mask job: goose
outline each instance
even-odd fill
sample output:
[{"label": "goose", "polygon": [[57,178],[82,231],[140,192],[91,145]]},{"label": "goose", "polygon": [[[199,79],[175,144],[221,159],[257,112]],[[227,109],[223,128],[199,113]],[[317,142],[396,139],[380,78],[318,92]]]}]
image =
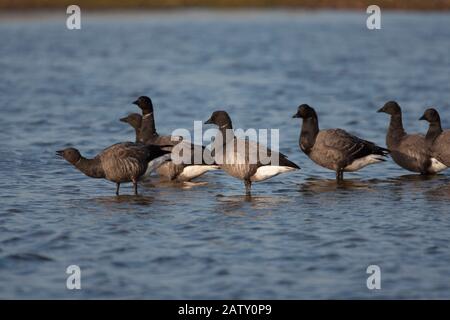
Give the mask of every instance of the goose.
[{"label": "goose", "polygon": [[420,119],[421,120],[425,120],[429,122],[429,128],[425,140],[433,158],[433,160],[442,164],[448,168],[450,165],[450,130],[443,131],[441,124],[440,116],[437,110],[433,108],[428,108]]},{"label": "goose", "polygon": [[72,148],[67,148],[56,152],[56,154],[74,166],[88,177],[97,178],[102,178],[116,183],[116,195],[119,196],[120,183],[132,182],[134,186],[134,194],[138,195],[138,181],[148,168],[150,161],[158,157],[162,157],[166,154],[170,154],[170,151],[163,150],[160,146],[138,144],[131,142],[121,142],[113,145],[105,149],[92,159],[88,159],[82,156],[78,149]]},{"label": "goose", "polygon": [[407,134],[403,127],[402,116],[402,111],[398,103],[394,101],[389,101],[377,112],[387,113],[391,117],[389,126],[386,137],[386,143],[387,147],[391,152],[391,156],[395,163],[401,167],[407,170],[425,175],[428,174],[435,174],[445,169],[447,167],[434,158],[432,158],[427,148],[424,135],[418,134]]},{"label": "goose", "polygon": [[[213,150],[215,161],[225,172],[234,177],[244,181],[246,194],[250,196],[252,182],[264,181],[277,175],[295,170],[300,169],[296,164],[288,160],[285,155],[272,151],[265,146],[253,141],[238,139],[234,134],[231,119],[226,111],[218,111],[212,113],[211,117],[204,124],[213,124],[219,127],[219,131],[214,140]],[[263,152],[270,158],[269,161],[262,161],[261,156]]]},{"label": "goose", "polygon": [[352,135],[341,129],[337,129],[319,130],[318,117],[314,109],[307,104],[303,104],[298,107],[297,113],[293,115],[293,118],[302,118],[303,120],[299,142],[300,148],[312,161],[321,166],[336,172],[336,181],[342,181],[344,176],[344,172],[353,172],[362,169],[368,165],[378,163],[384,161],[389,151],[370,142]]},{"label": "goose", "polygon": [[[159,166],[156,171],[159,175],[171,181],[188,182],[210,171],[218,170],[220,167],[215,164],[213,159],[208,157],[208,153],[204,153],[204,147],[183,140],[183,138],[178,136],[160,136],[156,131],[153,110],[153,105],[151,99],[146,96],[141,96],[134,102],[142,111],[142,116],[135,114],[131,114],[120,120],[126,122],[134,128],[136,133],[136,140],[145,144],[162,145],[168,146],[166,150],[175,151],[173,147],[178,146],[177,150],[190,150],[191,156],[189,163],[184,163],[166,162]],[[201,162],[195,159],[196,153],[201,158]],[[141,117],[140,122],[138,116]],[[139,122],[141,123],[139,128]]]}]

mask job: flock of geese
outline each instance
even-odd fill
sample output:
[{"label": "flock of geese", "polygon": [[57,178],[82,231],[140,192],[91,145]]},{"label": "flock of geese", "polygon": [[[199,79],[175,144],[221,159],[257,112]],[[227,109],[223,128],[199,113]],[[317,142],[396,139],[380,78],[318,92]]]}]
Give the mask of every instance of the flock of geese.
[{"label": "flock of geese", "polygon": [[[204,153],[205,147],[187,142],[181,137],[159,135],[156,130],[152,100],[148,97],[142,96],[132,103],[141,108],[141,114],[133,113],[119,120],[132,126],[135,131],[135,142],[124,142],[115,144],[107,148],[91,159],[84,158],[76,148],[67,148],[56,153],[89,177],[106,179],[116,183],[118,196],[121,183],[133,182],[134,192],[138,195],[138,181],[155,170],[162,177],[171,181],[187,182],[200,176],[209,171],[220,169],[244,182],[247,194],[250,194],[252,183],[265,180],[280,174],[301,169],[296,164],[287,159],[285,155],[272,151],[262,144],[226,134],[233,131],[231,118],[226,111],[215,111],[205,123],[218,126],[218,133],[227,139],[215,139],[220,142],[221,154],[211,153],[211,159],[206,158],[209,153]],[[390,122],[386,138],[387,148],[380,147],[371,142],[355,136],[341,129],[332,129],[320,130],[316,111],[307,104],[300,105],[292,118],[302,118],[302,124],[299,142],[300,148],[314,163],[336,172],[336,181],[342,181],[344,172],[351,172],[359,170],[368,165],[386,161],[388,154],[401,168],[421,174],[435,174],[450,167],[450,130],[443,131],[439,114],[434,108],[428,108],[420,119],[429,121],[429,129],[426,135],[416,134],[407,134],[403,127],[401,107],[394,101],[389,101],[378,111],[390,115]],[[200,152],[204,157],[199,163],[192,161],[177,163],[172,161],[172,150],[181,142],[195,152]],[[250,161],[252,151],[259,154],[262,149],[277,162]],[[241,142],[245,144],[244,150],[234,147]]]}]

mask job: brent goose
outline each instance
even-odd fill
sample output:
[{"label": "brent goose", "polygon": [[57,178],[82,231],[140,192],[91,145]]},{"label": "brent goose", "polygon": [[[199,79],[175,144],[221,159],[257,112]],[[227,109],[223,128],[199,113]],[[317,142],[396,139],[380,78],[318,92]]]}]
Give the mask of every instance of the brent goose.
[{"label": "brent goose", "polygon": [[336,172],[336,179],[339,181],[343,180],[343,173],[356,171],[368,165],[384,161],[389,151],[370,142],[352,135],[341,129],[337,129],[319,130],[318,117],[314,109],[307,104],[303,104],[298,107],[297,113],[292,118],[302,118],[303,120],[299,143],[301,150],[312,160],[317,164]]},{"label": "brent goose", "polygon": [[390,101],[377,111],[386,113],[391,116],[390,122],[386,137],[386,145],[391,152],[391,156],[396,163],[401,167],[407,170],[424,174],[435,174],[445,169],[447,167],[435,159],[432,158],[427,148],[424,135],[418,134],[407,134],[403,127],[402,118],[402,112],[400,107],[396,101]]},{"label": "brent goose", "polygon": [[[134,186],[134,191],[137,196],[137,184],[140,178],[146,171],[151,160],[171,152],[164,150],[159,146],[138,144],[130,142],[124,142],[115,144],[105,149],[92,159],[88,159],[82,156],[78,150],[74,148],[67,148],[63,150],[57,151],[58,155],[66,160],[86,175],[93,178],[103,178],[116,183],[116,195],[119,195],[120,183],[132,182]],[[171,157],[167,155],[167,160]]]},{"label": "brent goose", "polygon": [[425,111],[424,115],[419,120],[425,120],[429,122],[429,129],[427,133],[425,138],[427,146],[429,149],[433,158],[434,159],[448,168],[450,165],[450,130],[442,131],[440,116],[437,110],[430,108]]},{"label": "brent goose", "polygon": [[[247,195],[250,194],[252,182],[264,181],[279,174],[295,170],[300,168],[294,163],[288,160],[285,155],[272,151],[265,146],[253,141],[238,139],[233,132],[232,122],[226,111],[215,111],[204,124],[214,124],[219,127],[219,131],[214,141],[213,151],[216,162],[225,172],[234,177],[244,181]],[[264,154],[271,158],[266,161],[261,162],[260,154]]]},{"label": "brent goose", "polygon": [[[135,128],[137,134],[136,139],[140,142],[147,144],[170,146],[166,150],[172,150],[174,146],[183,143],[183,150],[190,149],[192,158],[190,162],[177,164],[173,162],[167,162],[158,167],[156,171],[159,175],[164,177],[172,181],[174,180],[182,182],[186,182],[198,177],[209,171],[218,170],[220,166],[216,166],[213,159],[205,159],[209,154],[204,152],[204,146],[199,146],[183,140],[183,138],[178,136],[160,136],[156,131],[152,102],[150,98],[146,96],[141,96],[134,103],[142,110],[141,125],[139,132],[135,126],[139,125],[139,121],[135,121],[136,114],[124,118],[120,120],[126,122]],[[195,154],[201,155],[202,163],[196,163],[195,159]]]}]

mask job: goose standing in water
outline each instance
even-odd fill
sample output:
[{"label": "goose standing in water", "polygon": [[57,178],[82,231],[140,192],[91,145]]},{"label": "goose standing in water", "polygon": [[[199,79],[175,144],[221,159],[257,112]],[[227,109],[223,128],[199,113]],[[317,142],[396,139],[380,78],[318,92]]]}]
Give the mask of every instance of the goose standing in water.
[{"label": "goose standing in water", "polygon": [[447,167],[434,158],[432,158],[426,145],[425,136],[418,134],[407,134],[403,127],[402,116],[402,110],[396,101],[390,101],[377,111],[389,114],[391,118],[386,137],[386,144],[391,153],[391,156],[395,162],[401,167],[407,170],[423,174],[435,174],[445,169]]},{"label": "goose standing in water", "polygon": [[116,195],[119,195],[120,183],[133,182],[135,195],[138,195],[138,181],[148,168],[150,161],[171,152],[164,150],[159,146],[138,144],[130,142],[125,142],[112,145],[101,152],[92,159],[88,159],[82,156],[78,150],[74,148],[67,148],[63,150],[57,151],[57,155],[63,158],[74,166],[80,171],[86,175],[93,178],[102,178],[117,183]]},{"label": "goose standing in water", "polygon": [[[182,147],[183,150],[190,150],[191,156],[189,163],[181,163],[167,162],[158,167],[156,171],[159,175],[164,177],[171,181],[187,182],[204,174],[209,171],[218,170],[219,166],[215,165],[214,160],[204,153],[204,147],[184,141],[182,137],[174,136],[160,136],[156,131],[152,101],[149,97],[141,96],[134,102],[142,111],[142,116],[135,114],[131,114],[127,117],[120,120],[128,123],[136,130],[136,141],[148,144],[169,146],[165,149],[172,151],[175,146]],[[202,160],[196,163],[196,156]]]},{"label": "goose standing in water", "polygon": [[[263,181],[283,173],[295,170],[300,169],[296,164],[288,160],[285,155],[272,151],[265,146],[253,141],[238,139],[233,132],[232,122],[226,111],[215,111],[204,124],[214,124],[218,126],[219,130],[214,141],[214,155],[216,162],[225,172],[234,177],[244,181],[247,195],[250,195],[252,182],[256,182]],[[262,161],[261,156],[263,153],[269,157],[271,161]]]},{"label": "goose standing in water", "polygon": [[437,110],[430,108],[425,111],[424,115],[419,120],[425,120],[429,122],[429,128],[425,139],[427,146],[429,149],[433,160],[440,163],[447,168],[450,166],[450,130],[443,131],[441,124],[440,116]]},{"label": "goose standing in water", "polygon": [[336,177],[337,181],[343,180],[343,173],[357,171],[368,165],[385,161],[385,158],[389,152],[388,150],[378,146],[371,142],[364,140],[352,135],[341,129],[337,129],[319,130],[318,117],[314,109],[307,104],[303,104],[298,107],[297,113],[292,118],[302,118],[303,120],[299,142],[301,150],[313,161],[320,166],[327,168],[336,172]]}]

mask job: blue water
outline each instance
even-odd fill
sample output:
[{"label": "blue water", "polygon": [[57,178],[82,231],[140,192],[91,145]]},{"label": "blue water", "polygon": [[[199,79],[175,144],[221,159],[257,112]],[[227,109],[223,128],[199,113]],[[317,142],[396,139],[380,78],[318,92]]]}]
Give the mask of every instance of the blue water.
[{"label": "blue water", "polygon": [[[405,126],[409,132],[426,132],[426,124],[417,120],[427,106],[439,108],[444,126],[450,129],[450,13],[382,13],[382,30],[368,31],[365,12],[240,11],[214,12],[204,11],[153,13],[101,14],[82,11],[82,30],[70,31],[65,28],[65,14],[0,15],[0,298],[174,298],[178,299],[221,298],[450,298],[450,171],[431,178],[412,175],[389,161],[346,176],[348,181],[338,186],[334,181],[334,173],[313,164],[298,148],[299,120],[290,118],[300,103],[308,103],[317,109],[321,128],[340,127],[384,146],[388,117],[375,111],[387,100],[395,99],[403,106]],[[138,109],[130,103],[141,94],[153,97],[158,132],[168,134],[177,128],[192,129],[194,120],[206,120],[214,109],[227,109],[238,128],[280,128],[280,149],[303,169],[253,186],[253,198],[245,198],[243,183],[220,172],[210,173],[198,179],[208,184],[189,187],[159,182],[156,177],[141,187],[141,196],[134,197],[130,186],[122,186],[123,196],[115,197],[113,183],[87,178],[54,155],[56,150],[73,145],[88,157],[114,143],[133,139],[133,131],[117,119]],[[373,264],[381,266],[381,290],[366,289],[366,268]],[[81,267],[81,290],[66,289],[66,267],[73,264]]]}]

